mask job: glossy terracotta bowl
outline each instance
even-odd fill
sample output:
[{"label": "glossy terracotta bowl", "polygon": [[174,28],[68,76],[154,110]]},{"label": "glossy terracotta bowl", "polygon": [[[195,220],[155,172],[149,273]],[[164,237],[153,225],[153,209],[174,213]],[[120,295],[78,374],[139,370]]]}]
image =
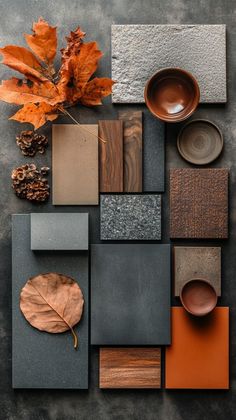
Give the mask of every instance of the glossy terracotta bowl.
[{"label": "glossy terracotta bowl", "polygon": [[200,92],[198,84],[195,78],[187,71],[177,68],[167,68],[159,71],[150,78],[146,84],[144,94],[145,102],[151,113],[156,117],[167,122],[177,122],[182,121],[191,116],[199,104]]},{"label": "glossy terracotta bowl", "polygon": [[205,280],[201,279],[192,279],[184,285],[180,293],[180,297],[182,304],[186,311],[195,316],[204,316],[210,313],[215,307],[217,303],[217,296],[216,292],[214,288],[210,283]]}]

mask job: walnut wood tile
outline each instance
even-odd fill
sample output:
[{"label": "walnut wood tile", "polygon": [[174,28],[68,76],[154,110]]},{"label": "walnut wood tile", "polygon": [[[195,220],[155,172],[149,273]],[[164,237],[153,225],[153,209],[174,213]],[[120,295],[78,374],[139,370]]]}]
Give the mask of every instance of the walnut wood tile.
[{"label": "walnut wood tile", "polygon": [[98,125],[92,125],[58,124],[53,126],[52,131],[52,163],[53,205],[98,205]]},{"label": "walnut wood tile", "polygon": [[99,132],[99,136],[107,142],[105,143],[99,141],[99,150],[100,172],[100,192],[123,192],[123,122],[118,120],[103,120],[98,122]]},{"label": "walnut wood tile", "polygon": [[123,142],[124,154],[124,192],[142,192],[142,111],[120,111],[119,114],[119,119],[123,121],[123,126],[124,132],[123,136],[124,144]]},{"label": "walnut wood tile", "polygon": [[161,352],[160,348],[135,348],[131,347],[127,348],[100,348],[99,388],[161,388]]},{"label": "walnut wood tile", "polygon": [[183,307],[172,307],[172,342],[171,346],[166,347],[165,367],[165,382],[166,388],[175,389],[229,389],[229,307],[216,307],[213,312],[206,317],[190,317]]},{"label": "walnut wood tile", "polygon": [[170,174],[170,238],[228,238],[228,169],[186,169],[171,169]]},{"label": "walnut wood tile", "polygon": [[174,282],[175,296],[179,296],[181,289],[185,283],[191,279],[196,278],[202,278],[207,280],[215,289],[218,296],[222,295],[221,294],[221,247],[187,247],[179,246],[174,248]]}]

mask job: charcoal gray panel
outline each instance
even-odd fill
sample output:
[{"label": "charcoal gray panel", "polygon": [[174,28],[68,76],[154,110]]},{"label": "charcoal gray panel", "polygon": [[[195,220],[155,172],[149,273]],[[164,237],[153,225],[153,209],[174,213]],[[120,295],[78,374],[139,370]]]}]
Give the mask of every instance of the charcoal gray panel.
[{"label": "charcoal gray panel", "polygon": [[170,344],[171,340],[170,333],[170,245],[142,244],[99,244],[92,245],[91,252],[91,344],[96,345],[161,345]]},{"label": "charcoal gray panel", "polygon": [[31,250],[88,250],[88,213],[31,213]]},{"label": "charcoal gray panel", "polygon": [[153,116],[149,111],[150,110],[145,110],[143,114],[143,121],[144,143],[144,192],[165,192],[165,123],[158,119]]},{"label": "charcoal gray panel", "polygon": [[[30,250],[30,215],[13,215],[12,247],[12,382],[13,388],[43,388],[84,389],[88,388],[88,307],[89,303],[88,296],[88,252],[66,252],[62,256],[61,252],[45,252],[35,253]],[[73,348],[73,340],[70,332],[58,334],[51,334],[37,330],[28,323],[20,311],[19,302],[20,291],[29,277],[39,274],[53,271],[68,275],[78,281],[84,295],[85,303],[82,319],[76,328],[79,340],[79,347],[77,351]]]},{"label": "charcoal gray panel", "polygon": [[101,234],[101,240],[161,240],[161,196],[156,194],[148,194],[142,195],[138,194],[118,195],[112,194],[114,195],[100,195],[100,216],[101,222],[100,226]]}]

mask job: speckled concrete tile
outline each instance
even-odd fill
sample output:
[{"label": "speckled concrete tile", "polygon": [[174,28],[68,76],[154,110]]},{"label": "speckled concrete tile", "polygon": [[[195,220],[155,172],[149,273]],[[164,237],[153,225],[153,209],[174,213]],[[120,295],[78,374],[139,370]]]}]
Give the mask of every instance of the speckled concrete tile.
[{"label": "speckled concrete tile", "polygon": [[149,194],[147,195],[101,195],[100,201],[101,235],[101,240],[161,240],[161,195],[153,194]]},{"label": "speckled concrete tile", "polygon": [[159,69],[167,67],[178,67],[183,68],[191,72],[196,78],[200,87],[201,96],[200,102],[226,102],[226,25],[112,25],[112,78],[118,82],[113,89],[113,103],[140,103],[144,102],[144,90],[145,84],[149,77]]}]

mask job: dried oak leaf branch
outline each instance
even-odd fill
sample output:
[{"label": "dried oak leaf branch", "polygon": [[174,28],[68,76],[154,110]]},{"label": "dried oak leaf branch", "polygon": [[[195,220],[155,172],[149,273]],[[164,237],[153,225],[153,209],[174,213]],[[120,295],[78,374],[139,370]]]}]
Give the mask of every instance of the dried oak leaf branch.
[{"label": "dried oak leaf branch", "polygon": [[48,121],[53,121],[62,113],[71,117],[68,108],[79,103],[86,106],[93,106],[102,104],[102,98],[111,94],[114,81],[108,78],[91,78],[95,72],[102,54],[96,42],[84,43],[85,34],[79,27],[66,38],[68,46],[61,50],[61,66],[57,74],[54,68],[54,61],[57,49],[57,36],[56,27],[52,27],[40,17],[38,22],[34,23],[32,28],[33,34],[25,34],[25,39],[30,50],[24,47],[10,45],[0,48],[0,53],[4,57],[1,63],[21,73],[24,77],[23,79],[13,77],[8,80],[4,80],[0,86],[0,100],[18,105],[24,105],[10,119],[22,122],[32,123],[36,130]]}]

